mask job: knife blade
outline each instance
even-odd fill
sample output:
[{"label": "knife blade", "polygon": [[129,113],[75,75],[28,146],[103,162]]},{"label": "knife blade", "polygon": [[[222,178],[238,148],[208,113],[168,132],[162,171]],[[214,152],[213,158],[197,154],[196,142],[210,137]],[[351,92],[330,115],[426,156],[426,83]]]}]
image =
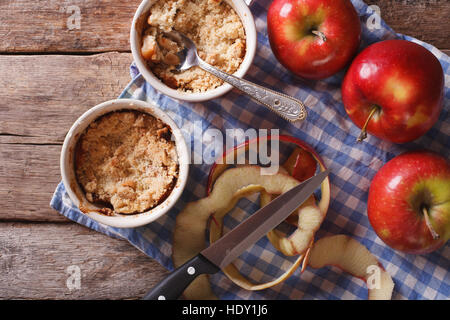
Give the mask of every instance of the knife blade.
[{"label": "knife blade", "polygon": [[154,300],[177,299],[188,285],[200,274],[213,274],[225,267],[239,256],[249,247],[282,222],[296,209],[320,186],[323,181],[329,174],[329,169],[321,172],[279,196],[267,205],[257,211],[196,256],[178,268],[164,279],[144,296],[143,300]]}]

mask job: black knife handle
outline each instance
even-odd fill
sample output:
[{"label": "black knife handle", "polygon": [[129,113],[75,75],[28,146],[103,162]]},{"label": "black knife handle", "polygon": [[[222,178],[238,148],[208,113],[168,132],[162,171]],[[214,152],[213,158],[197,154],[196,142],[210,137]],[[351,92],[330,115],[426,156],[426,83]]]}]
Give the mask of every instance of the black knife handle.
[{"label": "black knife handle", "polygon": [[189,284],[198,276],[202,274],[212,274],[217,273],[220,269],[200,254],[199,254],[175,270],[159,283],[144,296],[143,300],[174,300],[179,298]]}]

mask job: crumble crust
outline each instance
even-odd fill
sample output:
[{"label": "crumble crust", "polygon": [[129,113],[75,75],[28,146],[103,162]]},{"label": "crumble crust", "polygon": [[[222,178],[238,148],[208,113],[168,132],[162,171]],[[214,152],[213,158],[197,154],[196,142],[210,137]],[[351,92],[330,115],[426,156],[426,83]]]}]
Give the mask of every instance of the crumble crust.
[{"label": "crumble crust", "polygon": [[225,1],[219,0],[158,0],[151,8],[143,35],[141,53],[154,74],[170,87],[185,92],[204,92],[218,87],[223,84],[223,81],[197,67],[180,72],[173,67],[179,63],[179,57],[175,54],[181,50],[175,42],[165,37],[163,33],[175,30],[183,33],[193,40],[197,47],[200,58],[212,65],[228,73],[235,73],[242,62],[245,55],[246,44],[244,27],[238,15]]},{"label": "crumble crust", "polygon": [[171,136],[170,128],[160,120],[146,113],[130,110],[111,112],[101,117],[92,123],[78,140],[75,156],[75,168],[77,180],[85,192],[88,201],[106,205],[102,212],[108,215],[112,213],[111,207],[116,213],[129,214],[144,212],[154,207],[163,201],[174,188],[178,175],[178,157],[176,151],[175,142],[170,140]]}]

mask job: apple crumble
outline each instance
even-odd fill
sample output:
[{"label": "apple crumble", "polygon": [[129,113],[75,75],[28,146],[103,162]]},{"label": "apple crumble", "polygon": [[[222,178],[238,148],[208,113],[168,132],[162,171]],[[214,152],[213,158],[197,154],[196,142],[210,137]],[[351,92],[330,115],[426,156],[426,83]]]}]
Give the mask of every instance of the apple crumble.
[{"label": "apple crumble", "polygon": [[77,179],[85,193],[88,201],[106,206],[100,211],[106,214],[114,212],[125,214],[139,213],[151,209],[163,201],[170,193],[174,187],[178,176],[178,159],[175,142],[171,140],[171,132],[169,127],[161,121],[146,113],[129,110],[123,110],[106,114],[90,124],[78,141],[75,154],[75,168]]},{"label": "apple crumble", "polygon": [[180,63],[177,53],[182,49],[178,47],[177,43],[164,36],[164,32],[175,30],[184,34],[194,41],[197,47],[199,57],[208,63],[228,73],[235,73],[242,62],[245,55],[246,44],[244,27],[238,15],[225,1],[217,0],[158,0],[151,8],[143,33],[141,53],[152,72],[168,86],[186,92],[202,92],[219,87],[224,82],[198,67],[194,67],[181,72],[177,71],[174,66]]}]

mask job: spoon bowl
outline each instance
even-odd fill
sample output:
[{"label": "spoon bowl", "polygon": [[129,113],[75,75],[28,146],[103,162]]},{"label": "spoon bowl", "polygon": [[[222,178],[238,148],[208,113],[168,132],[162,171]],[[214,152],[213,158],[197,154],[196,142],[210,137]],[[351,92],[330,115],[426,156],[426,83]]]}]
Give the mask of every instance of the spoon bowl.
[{"label": "spoon bowl", "polygon": [[199,65],[198,59],[200,59],[198,55],[195,43],[192,40],[182,33],[175,31],[165,32],[164,35],[168,38],[174,41],[182,48],[177,54],[181,62],[174,67],[179,71],[184,71],[189,69],[192,67]]}]

